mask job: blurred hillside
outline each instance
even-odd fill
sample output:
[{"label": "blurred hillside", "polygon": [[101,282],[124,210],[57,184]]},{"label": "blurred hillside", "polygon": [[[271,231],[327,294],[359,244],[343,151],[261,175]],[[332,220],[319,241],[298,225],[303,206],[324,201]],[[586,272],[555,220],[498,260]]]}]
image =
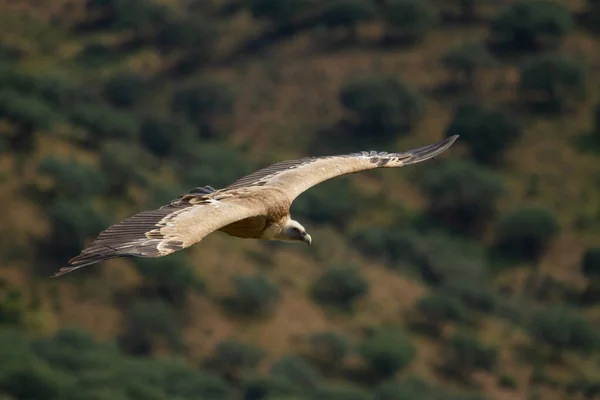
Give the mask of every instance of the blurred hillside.
[{"label": "blurred hillside", "polygon": [[[0,399],[5,400],[230,400],[347,400],[600,399],[600,2],[596,0],[57,0],[52,2],[0,0]],[[159,206],[199,185],[223,186],[257,168],[285,159],[368,150],[401,151],[425,145],[458,133],[461,139],[440,158],[407,168],[378,170],[331,180],[304,193],[292,206],[292,215],[312,233],[313,246],[241,240],[217,232],[188,250],[160,259],[118,259],[82,269],[58,279],[47,278],[107,226],[137,212]]]}]

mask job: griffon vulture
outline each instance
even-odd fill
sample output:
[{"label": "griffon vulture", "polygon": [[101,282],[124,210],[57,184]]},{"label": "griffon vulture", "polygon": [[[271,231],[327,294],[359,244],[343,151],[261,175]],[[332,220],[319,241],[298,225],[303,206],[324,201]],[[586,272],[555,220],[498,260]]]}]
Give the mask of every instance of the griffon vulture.
[{"label": "griffon vulture", "polygon": [[438,143],[400,153],[362,152],[336,156],[310,157],[276,163],[237,180],[225,188],[216,190],[209,186],[197,188],[181,196],[156,210],[144,211],[111,226],[99,234],[97,238],[77,256],[70,260],[67,267],[62,268],[52,276],[59,276],[88,265],[113,258],[133,256],[140,257],[162,257],[196,244],[213,231],[220,231],[235,237],[287,241],[298,241],[311,244],[312,239],[301,224],[290,217],[290,207],[295,198],[307,189],[329,179],[343,175],[381,167],[399,167],[424,161],[435,157],[450,147],[459,136],[454,135]]}]

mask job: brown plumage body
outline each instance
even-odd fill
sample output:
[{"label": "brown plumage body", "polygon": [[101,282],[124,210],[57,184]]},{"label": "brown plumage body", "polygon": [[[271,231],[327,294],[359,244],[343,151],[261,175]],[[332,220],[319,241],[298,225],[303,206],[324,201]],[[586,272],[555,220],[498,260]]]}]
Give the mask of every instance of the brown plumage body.
[{"label": "brown plumage body", "polygon": [[295,198],[309,188],[331,178],[370,169],[399,167],[424,161],[433,158],[448,149],[459,136],[453,136],[437,143],[400,153],[373,152],[363,152],[337,156],[315,157],[285,161],[269,166],[237,180],[225,188],[217,190],[209,186],[199,187],[181,196],[156,210],[144,211],[111,226],[103,232],[77,256],[71,259],[68,267],[61,268],[54,276],[59,276],[81,267],[117,257],[161,257],[194,245],[212,232],[219,231],[238,238],[290,241],[300,241],[310,244],[313,240],[301,224],[291,218],[290,207]]}]

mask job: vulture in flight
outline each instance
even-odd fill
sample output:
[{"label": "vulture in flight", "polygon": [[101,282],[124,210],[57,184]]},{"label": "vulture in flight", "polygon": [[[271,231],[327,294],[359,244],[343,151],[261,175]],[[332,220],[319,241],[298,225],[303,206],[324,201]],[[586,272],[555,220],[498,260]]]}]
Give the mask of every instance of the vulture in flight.
[{"label": "vulture in flight", "polygon": [[214,231],[220,231],[235,237],[267,240],[296,241],[311,244],[312,239],[301,224],[290,217],[290,206],[296,197],[313,186],[332,178],[369,169],[399,167],[428,160],[447,150],[458,139],[457,134],[437,143],[399,153],[375,152],[361,152],[344,155],[305,158],[280,162],[241,178],[224,188],[217,190],[209,186],[199,187],[157,209],[141,212],[111,226],[99,234],[96,239],[77,256],[71,259],[66,266],[55,273],[53,277],[60,276],[79,268],[105,260],[121,257],[161,257],[192,246]]}]

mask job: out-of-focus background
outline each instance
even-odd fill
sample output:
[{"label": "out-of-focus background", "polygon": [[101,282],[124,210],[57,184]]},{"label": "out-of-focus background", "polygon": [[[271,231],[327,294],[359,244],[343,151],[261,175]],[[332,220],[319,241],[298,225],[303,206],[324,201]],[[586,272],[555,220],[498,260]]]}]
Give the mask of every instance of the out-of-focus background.
[{"label": "out-of-focus background", "polygon": [[[600,397],[600,157],[600,1],[503,0],[1,0],[0,11],[0,399],[4,400],[331,400],[588,399]],[[293,204],[292,213],[312,234],[313,246],[243,240],[216,233],[186,251],[162,259],[119,259],[85,268],[55,280],[47,278],[107,226],[137,212],[156,207],[199,185],[221,187],[256,169],[284,159],[370,150],[399,151],[426,145],[458,133],[461,139],[438,159],[405,168],[370,171],[329,181],[307,191]]]}]

